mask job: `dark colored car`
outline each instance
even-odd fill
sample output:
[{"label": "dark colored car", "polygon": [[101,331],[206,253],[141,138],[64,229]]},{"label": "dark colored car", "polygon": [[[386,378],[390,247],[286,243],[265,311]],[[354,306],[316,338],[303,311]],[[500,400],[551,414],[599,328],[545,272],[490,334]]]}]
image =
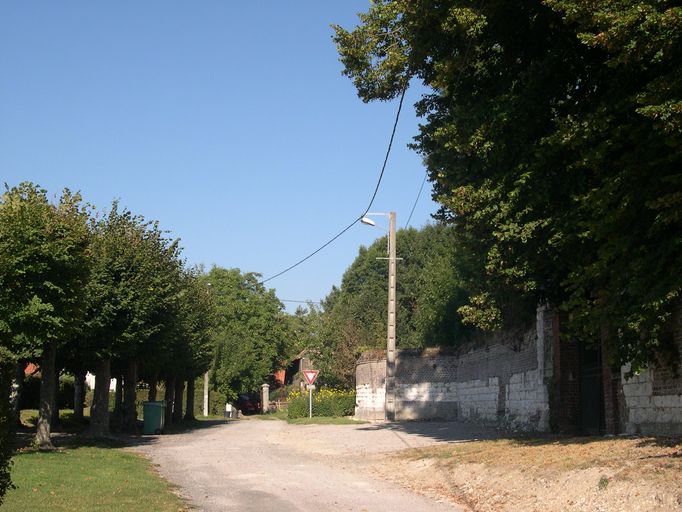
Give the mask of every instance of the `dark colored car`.
[{"label": "dark colored car", "polygon": [[256,414],[260,412],[260,404],[258,399],[250,395],[246,394],[243,394],[239,396],[235,405],[237,409],[241,411],[241,413],[245,415]]}]

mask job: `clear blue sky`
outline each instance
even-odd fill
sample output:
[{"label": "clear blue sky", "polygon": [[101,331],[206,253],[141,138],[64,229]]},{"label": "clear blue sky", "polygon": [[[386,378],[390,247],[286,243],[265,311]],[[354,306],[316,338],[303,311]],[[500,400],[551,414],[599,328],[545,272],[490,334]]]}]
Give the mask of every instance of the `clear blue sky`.
[{"label": "clear blue sky", "polygon": [[[160,221],[162,227],[181,239],[188,263],[234,267],[271,276],[311,252],[361,213],[371,197],[386,148],[398,102],[362,104],[348,78],[342,76],[330,26],[333,22],[348,28],[357,24],[356,12],[367,10],[367,0],[238,2],[122,1],[116,2],[7,0],[0,5],[0,180],[12,185],[28,179],[56,194],[64,187],[80,191],[88,202],[105,209],[115,197],[134,212]],[[382,231],[358,224],[338,241],[296,269],[268,283],[282,299],[321,300],[355,258],[360,244],[369,245]],[[419,128],[412,106],[420,91],[409,90],[393,150],[373,211],[396,210],[399,226],[404,225],[425,173],[420,157],[406,147]],[[435,209],[428,182],[410,224],[417,227],[427,223]]]}]

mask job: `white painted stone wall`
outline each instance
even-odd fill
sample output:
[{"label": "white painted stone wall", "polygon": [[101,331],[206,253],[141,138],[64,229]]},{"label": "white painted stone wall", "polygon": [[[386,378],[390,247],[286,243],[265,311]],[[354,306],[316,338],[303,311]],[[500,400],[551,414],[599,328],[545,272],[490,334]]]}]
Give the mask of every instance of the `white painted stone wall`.
[{"label": "white painted stone wall", "polygon": [[[498,333],[492,344],[459,355],[449,355],[427,350],[420,354],[399,351],[396,360],[396,420],[437,419],[459,419],[490,424],[498,424],[521,430],[549,431],[549,405],[548,386],[553,370],[551,360],[551,336],[544,309],[539,309],[536,326],[523,333]],[[356,416],[361,419],[383,419],[385,392],[385,359],[373,357],[359,362],[357,369],[356,391],[357,395]]]},{"label": "white painted stone wall", "polygon": [[517,374],[511,376],[507,389],[505,412],[508,424],[514,428],[524,429],[524,425],[536,426],[535,430],[542,431],[549,431],[549,410],[548,375],[546,371],[539,369]]},{"label": "white painted stone wall", "polygon": [[[621,370],[621,381],[625,406],[624,422],[626,432],[634,434],[669,435],[682,435],[682,360],[676,374],[670,366],[659,366],[653,365],[648,369],[627,379],[625,379],[631,368],[625,365]],[[679,307],[671,318],[668,327],[668,331],[679,352],[682,353],[682,307]]]},{"label": "white painted stone wall", "polygon": [[625,428],[628,434],[675,435],[682,435],[682,387],[679,393],[674,394],[654,395],[654,370],[646,370],[627,379],[625,377],[630,368],[626,366],[622,368],[622,384],[625,403]]},{"label": "white painted stone wall", "polygon": [[376,421],[385,419],[385,398],[386,394],[385,389],[386,363],[385,358],[375,358],[359,363],[356,368],[357,383],[356,388],[356,400],[355,417],[362,420]]}]

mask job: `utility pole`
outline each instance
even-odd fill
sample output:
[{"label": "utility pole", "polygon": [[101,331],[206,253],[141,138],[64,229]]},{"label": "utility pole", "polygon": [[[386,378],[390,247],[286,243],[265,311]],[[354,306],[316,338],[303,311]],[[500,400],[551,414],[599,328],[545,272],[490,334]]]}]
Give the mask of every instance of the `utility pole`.
[{"label": "utility pole", "polygon": [[207,370],[204,375],[203,390],[203,414],[206,418],[209,414],[209,388],[208,390],[209,382],[209,373]]},{"label": "utility pole", "polygon": [[396,345],[396,270],[397,266],[396,257],[396,212],[389,212],[389,233],[388,237],[389,251],[388,302],[387,343],[386,376],[386,382],[385,415],[387,421],[395,421],[395,367]]}]

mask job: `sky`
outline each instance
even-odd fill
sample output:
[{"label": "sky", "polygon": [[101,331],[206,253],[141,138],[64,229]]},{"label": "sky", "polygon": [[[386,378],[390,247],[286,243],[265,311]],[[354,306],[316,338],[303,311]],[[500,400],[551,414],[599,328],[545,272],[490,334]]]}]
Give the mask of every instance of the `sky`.
[{"label": "sky", "polygon": [[[155,220],[174,237],[179,237],[188,265],[216,265],[260,273],[265,280],[312,252],[361,214],[369,202],[381,168],[398,105],[397,101],[362,103],[349,78],[344,76],[333,41],[331,23],[350,28],[358,24],[356,13],[368,10],[368,0],[216,2],[186,2],[162,0],[105,2],[8,0],[0,4],[0,181],[11,186],[29,180],[57,195],[65,187],[81,192],[85,200],[103,210],[116,198],[133,212]],[[340,280],[362,245],[369,245],[384,232],[358,223],[337,241],[295,269],[266,283],[283,300],[322,300]],[[408,90],[389,162],[372,211],[396,211],[398,227],[404,227],[426,173],[419,155],[406,146],[419,131],[413,105],[422,91],[417,84]],[[409,225],[422,227],[436,210],[427,181]],[[288,301],[289,312],[297,305]]]}]

